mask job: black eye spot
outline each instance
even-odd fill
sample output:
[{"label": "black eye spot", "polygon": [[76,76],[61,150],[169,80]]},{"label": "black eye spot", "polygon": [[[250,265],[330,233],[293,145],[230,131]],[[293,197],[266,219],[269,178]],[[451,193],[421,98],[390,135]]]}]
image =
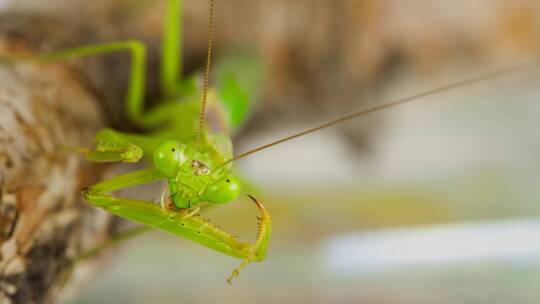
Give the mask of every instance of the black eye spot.
[{"label": "black eye spot", "polygon": [[230,183],[230,180],[228,179],[225,180],[227,181],[225,182]]},{"label": "black eye spot", "polygon": [[174,152],[175,152],[175,148],[172,148],[171,151]]}]

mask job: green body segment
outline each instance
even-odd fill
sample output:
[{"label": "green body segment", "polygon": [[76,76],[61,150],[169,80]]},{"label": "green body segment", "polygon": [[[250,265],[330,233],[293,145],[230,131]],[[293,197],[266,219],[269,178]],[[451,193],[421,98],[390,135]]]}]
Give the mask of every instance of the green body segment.
[{"label": "green body segment", "polygon": [[[239,241],[231,235],[221,230],[210,223],[199,217],[195,216],[187,218],[183,218],[181,214],[175,211],[164,211],[156,204],[149,202],[116,197],[105,195],[97,195],[87,190],[84,194],[85,199],[108,212],[129,220],[137,222],[165,232],[171,233],[193,241],[227,255],[237,258],[245,259],[250,258],[254,261],[259,261],[263,259],[267,248],[259,247],[258,252],[252,252],[252,248],[251,244]],[[266,227],[271,226],[269,221],[262,224]]]}]

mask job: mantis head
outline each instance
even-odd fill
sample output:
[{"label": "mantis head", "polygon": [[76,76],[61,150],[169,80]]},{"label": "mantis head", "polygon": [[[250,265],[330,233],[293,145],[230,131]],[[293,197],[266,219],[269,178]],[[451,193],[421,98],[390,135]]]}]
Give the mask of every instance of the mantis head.
[{"label": "mantis head", "polygon": [[222,204],[227,203],[237,198],[241,190],[241,186],[239,180],[222,167],[217,167],[214,173],[209,165],[213,165],[211,158],[205,155],[194,151],[174,140],[167,140],[157,146],[153,153],[153,160],[155,168],[169,180],[169,182],[174,184],[173,188],[177,190],[172,192],[180,194],[174,198],[178,201],[177,207],[184,206],[186,201],[188,206],[199,202],[206,201],[211,203]]}]

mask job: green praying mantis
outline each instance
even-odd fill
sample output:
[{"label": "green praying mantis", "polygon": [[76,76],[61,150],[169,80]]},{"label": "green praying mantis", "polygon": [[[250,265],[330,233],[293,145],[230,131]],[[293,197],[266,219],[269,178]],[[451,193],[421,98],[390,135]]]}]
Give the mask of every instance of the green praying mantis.
[{"label": "green praying mantis", "polygon": [[[127,115],[135,125],[150,131],[145,134],[134,134],[121,132],[111,129],[103,129],[95,135],[95,149],[83,151],[86,157],[91,162],[137,162],[144,158],[148,161],[148,168],[114,177],[83,189],[82,194],[86,201],[115,215],[153,228],[180,236],[232,257],[242,259],[240,266],[234,270],[227,280],[229,284],[248,263],[265,259],[272,229],[270,215],[264,205],[252,196],[248,195],[260,212],[257,237],[254,243],[246,243],[197,216],[205,206],[229,203],[238,198],[242,191],[241,180],[233,175],[232,166],[235,161],[262,150],[357,117],[449,90],[521,70],[533,64],[528,62],[454,83],[412,96],[347,115],[234,156],[230,139],[226,134],[213,132],[207,127],[205,115],[208,103],[219,108],[229,118],[245,115],[247,105],[234,94],[227,100],[208,84],[212,59],[212,44],[214,17],[214,1],[210,0],[209,11],[208,52],[202,88],[194,84],[194,77],[181,78],[181,0],[167,0],[166,13],[161,53],[161,90],[166,99],[148,111],[144,106],[145,68],[146,51],[144,45],[138,41],[127,41],[85,46],[56,52],[39,54],[34,58],[42,62],[52,62],[71,58],[118,52],[129,52],[131,56],[131,69],[125,103]],[[154,182],[160,180],[167,180],[169,190],[162,194],[160,203],[114,196],[109,193],[122,189]]]},{"label": "green praying mantis", "polygon": [[[224,204],[235,200],[241,192],[240,182],[231,172],[232,145],[230,139],[222,134],[210,134],[205,126],[205,114],[208,97],[216,93],[209,89],[209,75],[212,56],[212,44],[214,9],[214,2],[210,0],[210,14],[208,54],[201,100],[192,84],[193,78],[180,79],[180,10],[181,0],[167,0],[161,67],[161,85],[166,101],[149,111],[144,111],[145,61],[145,46],[139,41],[129,41],[87,46],[51,53],[39,55],[40,59],[47,62],[70,58],[122,51],[129,51],[131,55],[131,71],[126,98],[126,112],[132,122],[140,127],[153,130],[149,135],[129,134],[110,129],[102,129],[95,137],[95,149],[85,151],[87,160],[95,162],[137,162],[144,156],[150,159],[150,168],[118,176],[83,189],[82,194],[86,201],[115,215],[164,231],[183,237],[232,257],[243,259],[242,264],[228,277],[228,282],[238,275],[241,268],[253,261],[262,261],[265,257],[271,231],[271,221],[267,209],[252,196],[248,194],[260,212],[257,240],[252,244],[239,241],[235,237],[197,216],[201,203]],[[168,195],[164,191],[159,206],[153,202],[116,197],[107,193],[152,182],[165,179],[168,183]],[[233,115],[242,110],[237,107],[238,103],[230,102],[227,110]]]}]

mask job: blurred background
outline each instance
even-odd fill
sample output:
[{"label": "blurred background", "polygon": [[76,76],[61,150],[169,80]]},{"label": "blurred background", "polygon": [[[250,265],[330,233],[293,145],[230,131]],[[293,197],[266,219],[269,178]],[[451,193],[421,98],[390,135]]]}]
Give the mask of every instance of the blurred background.
[{"label": "blurred background", "polygon": [[[539,151],[540,76],[536,67],[522,72],[457,89],[368,116],[269,149],[236,162],[243,176],[261,191],[261,199],[271,212],[274,230],[267,260],[247,267],[231,287],[224,280],[239,262],[181,239],[155,232],[133,240],[118,250],[109,251],[101,270],[64,298],[65,303],[214,303],[304,303],[538,303],[540,274],[540,194]],[[247,123],[235,135],[235,150],[240,152],[377,103],[394,100],[489,71],[526,61],[537,55],[540,42],[540,2],[533,0],[432,1],[422,0],[301,0],[293,1],[233,0],[216,2],[216,43],[217,61],[233,54],[256,53],[262,73],[256,104]],[[132,38],[145,40],[151,48],[150,74],[156,76],[164,1],[0,0],[4,9],[50,15],[82,29],[81,43]],[[207,1],[185,0],[185,70],[200,70],[206,54]],[[245,240],[255,238],[256,211],[244,200],[208,212],[207,217]],[[113,126],[129,130],[121,114],[121,98],[106,102]],[[122,89],[127,69],[120,62],[118,69],[110,72]],[[156,80],[150,82],[149,95],[155,94]],[[81,67],[91,72],[95,67]]]}]

